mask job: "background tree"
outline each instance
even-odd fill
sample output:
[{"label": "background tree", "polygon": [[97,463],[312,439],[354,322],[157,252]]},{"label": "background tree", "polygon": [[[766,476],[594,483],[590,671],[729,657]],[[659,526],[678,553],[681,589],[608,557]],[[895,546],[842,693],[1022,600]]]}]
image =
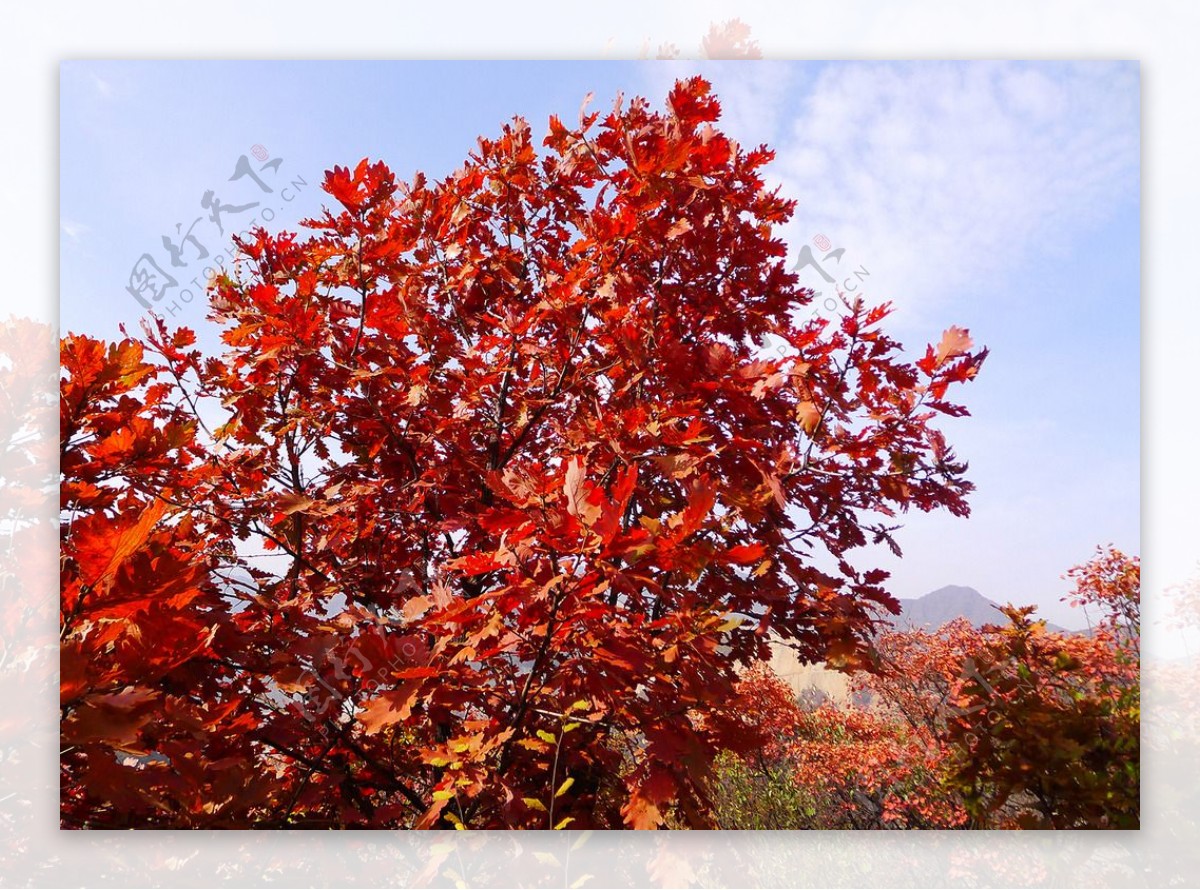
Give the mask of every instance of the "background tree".
[{"label": "background tree", "polygon": [[740,685],[738,705],[751,725],[771,739],[763,747],[740,754],[726,753],[718,762],[716,815],[723,828],[834,829],[968,828],[970,819],[959,793],[947,784],[945,732],[946,696],[962,670],[963,647],[972,639],[968,623],[956,621],[934,633],[919,631],[888,632],[877,641],[881,661],[874,671],[859,673],[852,684],[857,694],[850,703],[823,702],[811,708],[800,707],[788,685],[762,667],[747,672]]},{"label": "background tree", "polygon": [[800,709],[786,684],[763,668],[747,671],[740,685],[738,705],[748,726],[771,740],[757,751],[724,754],[718,764],[717,817],[728,828],[1137,828],[1139,823],[1140,690],[1137,651],[1141,564],[1112,548],[1100,548],[1095,558],[1067,573],[1076,584],[1066,600],[1099,609],[1099,626],[1090,634],[1054,633],[1032,617],[1033,607],[1003,607],[1007,623],[975,628],[960,618],[934,631],[894,630],[877,638],[877,664],[856,676],[857,704]]},{"label": "background tree", "polygon": [[[79,337],[65,341],[64,407],[75,429],[94,430],[83,452],[129,447],[112,495],[70,503],[63,550],[76,561],[105,533],[113,578],[139,559],[165,559],[187,578],[139,574],[145,610],[121,606],[88,574],[64,580],[64,626],[95,673],[85,692],[131,714],[117,733],[94,732],[63,768],[75,824],[125,824],[130,801],[93,793],[88,771],[116,772],[138,798],[153,774],[190,787],[155,790],[155,818],[166,824],[464,827],[659,827],[669,810],[689,827],[712,824],[708,782],[715,753],[753,743],[731,706],[738,668],[766,660],[771,637],[838,668],[866,664],[876,609],[896,609],[882,571],[857,564],[856,549],[893,540],[894,515],[912,507],[965,514],[969,484],[933,418],[967,413],[946,398],[950,387],[973,378],[985,357],[957,327],[911,365],[881,327],[888,309],[852,304],[838,321],[800,317],[812,296],[785,267],[786,247],[774,234],[794,205],[763,184],[769,149],[742,149],[713,127],[720,108],[703,79],[677,83],[661,113],[641,99],[582,115],[573,129],[553,117],[540,153],[527,124],[514,120],[443,181],[399,183],[381,162],[331,170],[323,185],[336,203],[301,236],[258,232],[213,294],[213,318],[223,326],[224,355],[204,357],[188,331],[148,330],[149,371],[131,342],[100,362],[127,393],[93,385],[98,345]],[[148,659],[167,635],[147,625],[165,610],[196,624],[183,662],[146,668],[74,624],[83,609],[112,609],[124,635],[144,639]],[[161,696],[179,694],[199,713],[179,712],[193,748],[162,748]],[[218,776],[237,792],[195,806],[192,796]],[[86,482],[87,460],[63,464],[68,487]],[[112,446],[107,417],[115,410],[131,433]],[[270,776],[271,788],[244,779],[252,762]],[[274,567],[248,555],[258,545],[281,558]],[[78,722],[81,704],[71,698],[64,726]]]},{"label": "background tree", "polygon": [[1140,560],[1108,547],[1067,575],[1077,584],[1069,599],[1102,609],[1100,625],[1089,636],[1047,632],[1044,621],[1033,621],[1030,608],[1003,610],[1011,623],[988,634],[984,646],[972,655],[971,670],[960,683],[953,699],[958,711],[948,725],[947,740],[955,749],[955,781],[960,784],[969,809],[979,818],[1011,826],[1043,828],[1138,828],[1140,820],[1140,699],[1139,668]]}]

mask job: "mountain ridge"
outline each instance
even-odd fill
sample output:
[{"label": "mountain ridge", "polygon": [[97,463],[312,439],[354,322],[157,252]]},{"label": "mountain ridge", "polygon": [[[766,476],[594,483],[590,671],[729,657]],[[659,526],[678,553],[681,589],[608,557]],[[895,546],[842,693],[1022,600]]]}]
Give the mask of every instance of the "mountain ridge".
[{"label": "mountain ridge", "polygon": [[[1000,604],[984,596],[976,588],[960,585],[945,585],[920,597],[898,600],[901,606],[901,614],[887,616],[890,623],[900,629],[935,630],[947,622],[960,617],[965,618],[976,628],[989,624],[1004,624],[1008,621],[1000,610]],[[1047,629],[1054,632],[1070,632],[1048,622]]]}]

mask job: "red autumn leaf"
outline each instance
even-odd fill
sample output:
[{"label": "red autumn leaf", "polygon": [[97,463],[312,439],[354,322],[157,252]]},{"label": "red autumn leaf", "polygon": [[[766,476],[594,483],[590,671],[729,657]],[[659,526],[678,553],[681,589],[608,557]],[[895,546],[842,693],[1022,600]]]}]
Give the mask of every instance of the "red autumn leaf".
[{"label": "red autumn leaf", "polygon": [[727,562],[739,565],[747,565],[754,564],[762,560],[766,552],[765,546],[759,543],[734,546],[725,552],[724,558]]},{"label": "red autumn leaf", "polygon": [[102,742],[115,749],[128,749],[136,744],[139,730],[153,718],[153,706],[161,696],[153,690],[128,687],[117,693],[89,695],[77,705],[63,724],[63,741],[69,744],[85,744],[91,742]]},{"label": "red autumn leaf", "polygon": [[76,558],[89,585],[110,584],[117,568],[135,552],[146,544],[153,528],[166,513],[166,504],[159,499],[150,504],[128,523],[113,523],[107,530],[107,535],[89,534],[77,542]]},{"label": "red autumn leaf", "polygon": [[506,564],[496,558],[495,554],[485,553],[474,553],[447,562],[446,567],[461,573],[464,577],[471,577],[485,574],[505,568]]},{"label": "red autumn leaf", "polygon": [[704,477],[697,481],[689,493],[687,503],[681,515],[681,521],[679,534],[681,538],[686,538],[695,533],[708,518],[716,502],[717,492],[710,479]]},{"label": "red autumn leaf", "polygon": [[650,768],[644,777],[634,779],[632,792],[628,801],[622,810],[627,825],[631,828],[640,830],[655,829],[659,828],[665,817],[665,807],[674,797],[677,791],[677,783],[667,769],[658,764]]}]

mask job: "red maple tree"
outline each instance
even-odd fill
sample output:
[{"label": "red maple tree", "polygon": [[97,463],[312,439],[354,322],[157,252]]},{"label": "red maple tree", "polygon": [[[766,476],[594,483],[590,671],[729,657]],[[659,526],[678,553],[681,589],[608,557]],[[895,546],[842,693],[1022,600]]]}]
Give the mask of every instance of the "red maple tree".
[{"label": "red maple tree", "polygon": [[763,183],[770,150],[739,147],[714,127],[720,107],[702,79],[677,83],[661,112],[639,98],[567,126],[553,117],[540,150],[528,125],[516,119],[443,180],[399,182],[381,162],[331,170],[323,186],[335,203],[302,234],[257,232],[211,295],[226,351],[203,356],[189,331],[158,324],[143,338],[109,346],[80,335],[63,340],[63,825],[75,827],[659,827],[669,814],[686,826],[712,824],[708,777],[717,751],[760,743],[732,707],[738,668],[766,660],[772,637],[795,645],[803,657],[850,669],[867,663],[876,610],[896,608],[881,571],[857,564],[856,549],[893,540],[894,515],[912,507],[965,514],[969,483],[933,418],[966,414],[947,391],[975,376],[985,355],[957,328],[912,364],[881,328],[889,309],[849,303],[841,319],[800,318],[812,295],[785,266],[786,248],[775,232],[795,206]]}]

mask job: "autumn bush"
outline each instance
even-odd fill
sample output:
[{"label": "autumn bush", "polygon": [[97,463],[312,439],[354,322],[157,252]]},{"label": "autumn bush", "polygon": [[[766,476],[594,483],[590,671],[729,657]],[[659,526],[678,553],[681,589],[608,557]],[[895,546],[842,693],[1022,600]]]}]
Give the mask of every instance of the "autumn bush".
[{"label": "autumn bush", "polygon": [[739,704],[750,714],[762,714],[762,729],[772,741],[758,750],[742,754],[725,753],[717,762],[716,813],[722,828],[839,829],[965,828],[969,818],[959,796],[944,785],[943,752],[935,738],[908,723],[877,698],[868,705],[823,703],[811,708],[800,707],[791,688],[768,670],[759,668],[745,674],[739,689]]},{"label": "autumn bush", "polygon": [[721,756],[715,784],[718,822],[726,828],[1137,828],[1140,823],[1140,686],[1139,681],[1140,561],[1112,548],[1101,548],[1094,558],[1067,573],[1075,585],[1067,600],[1095,611],[1098,623],[1090,634],[1052,632],[1026,608],[1003,607],[1000,622],[977,629],[961,618],[934,630],[894,630],[876,639],[877,665],[855,676],[861,706],[823,705],[803,710],[789,686],[762,667],[746,672],[738,688],[739,704],[752,724],[772,741],[755,751]]},{"label": "autumn bush", "polygon": [[1031,608],[1005,610],[1009,623],[988,635],[972,656],[971,670],[956,688],[947,734],[955,756],[954,778],[976,818],[1001,821],[1002,827],[1053,828],[1138,828],[1140,823],[1140,561],[1109,548],[1068,575],[1076,581],[1072,600],[1095,607],[1103,617],[1091,635],[1048,633],[1043,622],[1031,619]]},{"label": "autumn bush", "polygon": [[566,125],[554,116],[541,143],[520,119],[481,141],[454,173],[401,183],[381,161],[333,168],[323,181],[332,205],[300,233],[254,233],[212,289],[212,316],[225,346],[214,355],[198,348],[194,332],[157,322],[116,344],[72,334],[62,340],[62,819],[64,827],[406,827],[425,828],[660,827],[668,815],[690,827],[712,826],[711,765],[720,751],[744,752],[762,744],[733,706],[739,669],[765,661],[771,638],[789,642],[806,658],[848,670],[868,664],[877,611],[897,608],[863,545],[895,546],[896,514],[912,508],[966,514],[970,484],[935,420],[966,414],[949,392],[975,376],[985,355],[956,327],[911,363],[884,330],[888,307],[849,303],[840,318],[815,317],[776,234],[795,204],[764,185],[769,149],[740,147],[714,127],[720,108],[703,79],[677,83],[660,112],[638,98]]}]

